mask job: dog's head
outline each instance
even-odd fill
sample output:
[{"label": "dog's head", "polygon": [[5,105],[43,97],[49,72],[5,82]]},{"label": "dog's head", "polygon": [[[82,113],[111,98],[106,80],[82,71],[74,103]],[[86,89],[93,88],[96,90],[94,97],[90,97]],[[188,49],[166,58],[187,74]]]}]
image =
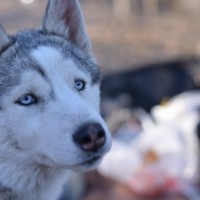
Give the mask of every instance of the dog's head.
[{"label": "dog's head", "polygon": [[100,76],[99,69],[95,63],[91,53],[90,43],[86,32],[81,10],[77,0],[50,0],[47,7],[41,30],[30,30],[21,32],[13,36],[8,36],[4,30],[0,28],[0,132],[0,157],[7,155],[4,159],[23,160],[24,164],[36,164],[54,167],[60,167],[81,170],[88,170],[94,168],[99,162],[104,154],[110,149],[111,141],[111,137],[107,128],[99,113],[99,92]]}]

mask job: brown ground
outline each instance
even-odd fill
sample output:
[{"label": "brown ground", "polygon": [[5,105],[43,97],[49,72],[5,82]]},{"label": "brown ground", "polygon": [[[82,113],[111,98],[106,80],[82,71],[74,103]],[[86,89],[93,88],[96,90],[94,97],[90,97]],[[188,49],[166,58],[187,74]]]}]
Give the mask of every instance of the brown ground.
[{"label": "brown ground", "polygon": [[83,199],[84,200],[189,200],[189,199],[181,195],[176,194],[166,195],[154,197],[141,197],[134,194],[129,188],[122,185],[106,178],[101,177],[98,173],[94,172],[91,172],[87,174],[87,176],[88,192]]}]

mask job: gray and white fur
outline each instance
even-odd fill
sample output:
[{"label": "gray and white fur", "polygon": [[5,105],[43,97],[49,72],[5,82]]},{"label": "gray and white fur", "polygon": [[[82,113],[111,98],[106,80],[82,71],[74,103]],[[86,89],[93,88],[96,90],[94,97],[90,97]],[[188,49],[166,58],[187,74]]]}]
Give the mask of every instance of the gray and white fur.
[{"label": "gray and white fur", "polygon": [[71,170],[86,171],[93,169],[98,165],[111,146],[111,137],[106,125],[99,113],[99,96],[100,74],[98,66],[95,64],[93,56],[91,52],[91,46],[86,31],[83,17],[78,0],[49,0],[46,10],[41,29],[20,32],[13,36],[8,35],[1,26],[0,29],[0,200],[57,200],[64,184]]}]

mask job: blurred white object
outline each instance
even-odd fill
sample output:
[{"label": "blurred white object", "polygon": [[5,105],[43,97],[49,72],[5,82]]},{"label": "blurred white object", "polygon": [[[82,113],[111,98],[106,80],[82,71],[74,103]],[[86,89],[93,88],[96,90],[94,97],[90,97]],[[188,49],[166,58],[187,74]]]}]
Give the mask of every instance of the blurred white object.
[{"label": "blurred white object", "polygon": [[21,3],[26,4],[30,4],[34,2],[34,0],[20,0]]},{"label": "blurred white object", "polygon": [[[99,168],[100,173],[123,183],[124,183],[133,189],[133,191],[141,195],[151,196],[167,192],[181,192],[191,194],[193,200],[196,193],[190,188],[193,188],[199,178],[199,142],[196,135],[196,128],[199,121],[200,93],[198,92],[188,92],[175,97],[164,106],[157,106],[153,108],[151,117],[143,112],[140,117],[143,130],[139,133],[137,137],[133,137],[132,141],[126,142],[126,140],[120,139],[114,139],[112,150],[106,157]],[[120,136],[122,137],[123,133],[121,131]],[[135,130],[133,128],[133,134],[135,134]]]}]

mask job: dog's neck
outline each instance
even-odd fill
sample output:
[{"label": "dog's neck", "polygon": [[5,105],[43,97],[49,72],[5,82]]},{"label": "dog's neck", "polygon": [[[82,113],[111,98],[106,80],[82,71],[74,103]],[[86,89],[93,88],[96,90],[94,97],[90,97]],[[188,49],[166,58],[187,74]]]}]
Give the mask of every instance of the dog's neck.
[{"label": "dog's neck", "polygon": [[[35,199],[44,200],[54,200],[58,198],[58,197],[61,193],[62,187],[68,176],[67,176],[69,172],[65,170],[61,169],[56,169],[46,168],[45,167],[38,169],[34,169],[34,173],[26,173],[26,171],[17,172],[22,175],[19,175],[14,178],[11,173],[10,176],[5,175],[4,177],[7,177],[8,180],[3,179],[1,175],[0,178],[0,200],[37,200]],[[10,177],[10,182],[15,183],[15,186],[9,184],[9,179]],[[32,176],[27,176],[27,174],[29,174]],[[17,173],[16,171],[15,174]]]}]

